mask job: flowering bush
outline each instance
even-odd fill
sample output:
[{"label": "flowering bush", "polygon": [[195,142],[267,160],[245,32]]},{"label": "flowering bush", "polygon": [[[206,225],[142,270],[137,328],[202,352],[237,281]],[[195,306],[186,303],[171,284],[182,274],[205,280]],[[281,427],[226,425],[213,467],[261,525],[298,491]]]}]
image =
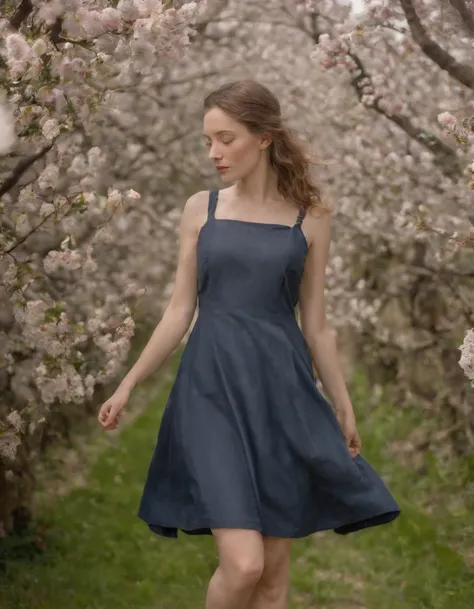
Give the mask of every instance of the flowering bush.
[{"label": "flowering bush", "polygon": [[[135,329],[134,314],[150,281],[163,290],[172,268],[177,210],[150,206],[130,184],[131,177],[127,172],[143,151],[130,137],[137,81],[148,87],[162,79],[167,65],[183,56],[189,44],[189,35],[205,8],[205,2],[182,3],[176,10],[170,2],[151,0],[52,0],[23,0],[11,3],[0,19],[0,150],[1,155],[0,206],[2,229],[0,237],[0,384],[4,398],[0,415],[0,458],[7,461],[7,483],[13,484],[26,455],[18,452],[22,440],[35,452],[34,437],[41,443],[41,429],[47,429],[54,408],[60,404],[81,404],[91,399],[97,388],[115,378],[126,358]],[[0,518],[9,529],[8,514],[1,513]],[[152,251],[157,262],[149,263]]]}]

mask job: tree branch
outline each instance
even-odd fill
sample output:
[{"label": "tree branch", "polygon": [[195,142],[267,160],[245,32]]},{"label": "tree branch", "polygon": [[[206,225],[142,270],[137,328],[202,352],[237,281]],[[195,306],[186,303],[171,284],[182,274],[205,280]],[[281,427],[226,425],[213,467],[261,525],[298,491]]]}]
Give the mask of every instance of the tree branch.
[{"label": "tree branch", "polygon": [[474,36],[474,15],[472,11],[468,8],[463,0],[448,0],[452,6],[458,13],[464,25],[469,33]]},{"label": "tree branch", "polygon": [[1,252],[2,255],[6,254],[10,254],[12,251],[18,247],[28,239],[30,235],[37,231],[51,216],[57,213],[57,209],[53,211],[46,216],[35,226],[26,234],[8,248],[8,249]]},{"label": "tree branch", "polygon": [[28,169],[32,165],[39,159],[45,155],[52,149],[54,142],[46,146],[36,154],[26,158],[19,162],[15,169],[10,177],[6,179],[4,183],[0,185],[0,197],[14,187],[21,177]]},{"label": "tree branch", "polygon": [[400,2],[413,38],[425,54],[442,69],[448,72],[454,78],[469,88],[474,91],[474,69],[468,65],[459,63],[435,41],[431,39],[418,16],[411,0],[400,0]]},{"label": "tree branch", "polygon": [[10,20],[10,26],[15,29],[19,29],[22,23],[29,15],[33,11],[33,6],[31,0],[22,0],[21,4],[18,7],[14,14]]},{"label": "tree branch", "polygon": [[[372,108],[379,113],[397,125],[414,140],[431,151],[435,156],[436,162],[446,176],[453,177],[460,175],[462,171],[455,151],[443,142],[433,134],[427,132],[415,126],[409,117],[397,114],[389,114],[382,109],[376,100]],[[364,94],[364,81],[369,80],[371,83],[371,79],[359,57],[350,51],[348,54],[355,63],[357,67],[358,74],[351,81],[360,101]]]},{"label": "tree branch", "polygon": [[[384,117],[394,123],[399,127],[413,140],[417,142],[432,152],[436,163],[444,174],[451,178],[456,178],[463,173],[455,150],[448,146],[433,134],[416,127],[412,122],[409,117],[396,114],[388,114],[379,104],[376,98],[374,104],[370,107]],[[353,76],[351,83],[357,94],[359,101],[362,101],[367,80],[369,81],[372,89],[374,90],[371,77],[358,55],[350,51],[348,55],[352,59],[356,66],[356,75]],[[311,37],[312,40],[317,44],[322,33],[319,29],[317,22],[318,14],[312,12],[312,18],[311,20],[312,30],[309,32],[303,28],[303,32]]]}]

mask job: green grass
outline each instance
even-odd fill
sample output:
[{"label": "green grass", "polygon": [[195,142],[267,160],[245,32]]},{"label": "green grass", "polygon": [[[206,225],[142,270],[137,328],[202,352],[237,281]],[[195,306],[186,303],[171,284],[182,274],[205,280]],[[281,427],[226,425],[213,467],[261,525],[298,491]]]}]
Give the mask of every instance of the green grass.
[{"label": "green grass", "polygon": [[[87,484],[49,502],[43,502],[35,528],[40,551],[29,556],[32,530],[22,538],[8,539],[0,550],[0,564],[5,565],[0,577],[0,609],[152,609],[201,609],[208,581],[217,564],[217,555],[212,537],[192,537],[182,534],[178,540],[164,539],[152,534],[136,514],[147,468],[156,439],[162,409],[170,388],[169,379],[151,405],[118,434],[105,436],[100,430],[91,438],[101,449],[89,451],[90,468],[87,473]],[[327,532],[295,541],[292,549],[291,607],[295,609],[472,609],[474,596],[474,572],[468,566],[474,545],[473,460],[467,459],[446,462],[433,453],[416,462],[395,458],[390,448],[392,441],[406,439],[412,430],[424,423],[423,416],[416,408],[399,409],[389,406],[382,399],[375,406],[362,376],[358,375],[351,390],[363,444],[363,454],[384,477],[402,507],[403,514],[395,523],[343,537]],[[170,365],[176,366],[177,356]]]}]

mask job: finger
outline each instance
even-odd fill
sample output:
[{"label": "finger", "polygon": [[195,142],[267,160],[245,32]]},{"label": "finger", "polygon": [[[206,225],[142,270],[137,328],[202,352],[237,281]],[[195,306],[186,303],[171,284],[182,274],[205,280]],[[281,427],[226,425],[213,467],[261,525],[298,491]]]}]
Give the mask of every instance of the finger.
[{"label": "finger", "polygon": [[121,409],[120,407],[113,410],[113,412],[111,414],[111,418],[112,420],[117,422],[117,425],[123,415],[124,411],[124,410],[123,406]]},{"label": "finger", "polygon": [[108,405],[108,404],[104,406],[101,411],[101,414],[105,417],[109,414],[111,409],[111,405]]},{"label": "finger", "polygon": [[100,421],[101,425],[105,428],[109,426],[110,424],[114,422],[115,418],[115,417],[110,415],[110,412],[109,414],[103,417]]},{"label": "finger", "polygon": [[115,420],[117,413],[115,409],[113,408],[111,408],[108,414],[106,419],[106,423],[109,423]]},{"label": "finger", "polygon": [[110,405],[106,404],[104,404],[100,410],[99,415],[100,420],[104,420],[106,419],[108,414],[109,414],[110,409]]},{"label": "finger", "polygon": [[350,453],[353,458],[356,456],[357,456],[357,446],[353,438],[352,440],[348,442],[348,448]]},{"label": "finger", "polygon": [[121,415],[121,411],[117,411],[119,412],[112,412],[109,416],[106,422],[107,425],[117,425],[119,421]]}]

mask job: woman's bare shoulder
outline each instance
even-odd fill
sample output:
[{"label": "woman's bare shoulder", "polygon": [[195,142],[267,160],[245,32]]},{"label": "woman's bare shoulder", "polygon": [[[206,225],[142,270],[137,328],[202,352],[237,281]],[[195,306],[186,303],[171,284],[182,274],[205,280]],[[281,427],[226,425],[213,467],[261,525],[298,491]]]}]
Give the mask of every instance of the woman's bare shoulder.
[{"label": "woman's bare shoulder", "polygon": [[305,233],[308,235],[310,244],[315,243],[322,243],[328,239],[330,239],[331,229],[332,211],[330,209],[314,206],[307,210],[304,220],[304,225]]},{"label": "woman's bare shoulder", "polygon": [[191,227],[194,229],[199,230],[200,227],[204,222],[207,217],[209,195],[209,191],[200,191],[191,195],[186,201],[182,211],[181,222],[181,227]]},{"label": "woman's bare shoulder", "polygon": [[209,191],[205,190],[194,193],[187,200],[184,206],[183,213],[192,214],[196,214],[200,215],[203,211],[207,211],[209,196]]}]

